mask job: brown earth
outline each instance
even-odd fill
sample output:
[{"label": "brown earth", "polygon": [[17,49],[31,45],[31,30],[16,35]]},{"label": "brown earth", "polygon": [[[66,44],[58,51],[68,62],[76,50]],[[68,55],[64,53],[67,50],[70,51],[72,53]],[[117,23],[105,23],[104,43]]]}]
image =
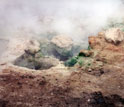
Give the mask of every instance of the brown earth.
[{"label": "brown earth", "polygon": [[[91,37],[89,38],[89,42],[93,52],[97,52],[97,53],[94,57],[95,61],[96,59],[103,62],[104,62],[104,64],[101,69],[90,71],[84,71],[80,69],[82,68],[69,69],[60,65],[58,67],[54,67],[47,70],[32,70],[12,65],[8,65],[0,74],[0,107],[124,107],[124,71],[123,67],[124,51],[123,42],[117,45],[110,43],[106,42],[106,41],[102,36],[99,36],[95,37]],[[102,73],[102,75],[96,75],[100,73]]]},{"label": "brown earth", "polygon": [[107,63],[112,64],[118,65],[119,63],[119,65],[123,64],[124,58],[124,41],[121,42],[115,45],[116,44],[107,42],[105,38],[103,37],[105,36],[99,35],[97,36],[93,36],[89,37],[89,43],[92,49],[97,52],[97,55],[95,57],[102,61],[103,61],[103,59],[107,61]]},{"label": "brown earth", "polygon": [[65,71],[65,69],[62,70],[54,68],[46,71],[37,71],[37,72],[29,70],[24,70],[23,68],[17,69],[17,67],[8,67],[10,68],[4,70],[0,75],[0,107],[123,107],[124,105],[124,77],[124,73],[121,69],[114,68],[114,70],[99,77],[93,76],[95,75],[90,75],[84,72],[73,72]]}]

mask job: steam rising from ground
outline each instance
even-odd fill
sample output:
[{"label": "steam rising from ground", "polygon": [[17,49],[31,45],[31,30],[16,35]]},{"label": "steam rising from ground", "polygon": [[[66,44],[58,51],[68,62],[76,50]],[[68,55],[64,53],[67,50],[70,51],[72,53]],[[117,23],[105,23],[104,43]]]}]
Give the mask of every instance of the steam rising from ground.
[{"label": "steam rising from ground", "polygon": [[10,40],[18,36],[24,38],[22,37],[29,36],[33,37],[32,36],[36,37],[40,36],[42,37],[46,37],[50,35],[56,35],[61,34],[69,36],[75,41],[82,41],[86,42],[89,35],[93,35],[97,33],[99,31],[106,25],[108,20],[112,18],[119,20],[122,19],[123,15],[123,6],[121,0],[0,0],[0,38],[9,37]]},{"label": "steam rising from ground", "polygon": [[74,39],[81,40],[79,39],[84,38],[91,34],[95,33],[99,30],[105,25],[108,18],[115,18],[116,16],[122,17],[122,15],[120,16],[121,8],[121,1],[119,0],[60,0],[10,0],[1,0],[0,3],[0,30],[1,34],[0,36],[14,36],[16,32],[17,33],[21,36],[22,32],[29,33],[29,35],[35,35],[33,36],[41,35],[47,33],[53,33],[53,32],[61,34],[65,34],[70,36]]}]

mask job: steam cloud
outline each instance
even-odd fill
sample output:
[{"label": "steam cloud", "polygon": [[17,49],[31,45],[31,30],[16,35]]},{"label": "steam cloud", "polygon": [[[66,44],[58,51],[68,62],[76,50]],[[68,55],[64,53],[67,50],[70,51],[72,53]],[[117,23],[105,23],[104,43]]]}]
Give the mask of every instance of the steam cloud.
[{"label": "steam cloud", "polygon": [[[108,19],[112,18],[114,19],[121,20],[123,17],[123,4],[121,0],[0,0],[0,38],[8,37],[12,39],[16,36],[32,36],[36,37],[40,36],[44,36],[52,34],[61,34],[69,36],[75,41],[79,42],[80,41],[87,41],[87,37],[90,35],[94,35],[104,27],[107,23]],[[2,48],[1,45],[0,48]]]},{"label": "steam cloud", "polygon": [[79,40],[85,38],[90,34],[94,34],[102,28],[106,23],[109,17],[110,18],[117,18],[117,16],[119,16],[118,18],[122,17],[121,13],[122,9],[121,5],[122,5],[121,1],[119,0],[1,0],[0,3],[0,32],[1,32],[0,36],[14,36],[16,31],[17,32],[21,34],[22,31],[24,31],[31,34],[31,33],[36,36],[37,35],[42,35],[49,32],[55,32],[59,34],[65,34],[70,36],[74,39]]}]

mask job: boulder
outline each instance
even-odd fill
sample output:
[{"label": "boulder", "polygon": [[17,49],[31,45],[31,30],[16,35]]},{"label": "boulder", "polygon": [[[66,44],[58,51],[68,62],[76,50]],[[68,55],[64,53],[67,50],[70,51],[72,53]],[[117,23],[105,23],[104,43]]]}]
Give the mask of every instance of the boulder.
[{"label": "boulder", "polygon": [[52,38],[51,42],[60,48],[66,48],[70,49],[73,43],[71,38],[70,38],[66,36],[63,36],[59,35],[61,36],[56,36]]},{"label": "boulder", "polygon": [[36,40],[30,40],[30,41],[26,50],[24,51],[31,54],[34,54],[38,52],[39,50],[40,52],[40,43]]},{"label": "boulder", "polygon": [[19,57],[14,61],[14,65],[15,65],[28,68],[31,69],[35,69],[34,62],[35,61],[34,56],[28,53],[25,53]]},{"label": "boulder", "polygon": [[60,61],[62,58],[62,60],[67,59],[72,56],[72,51],[73,43],[72,39],[66,36],[63,36],[59,35],[61,36],[56,36],[52,38],[51,42],[53,45],[53,47],[55,51],[53,52],[57,55],[54,56],[59,57]]},{"label": "boulder", "polygon": [[118,28],[110,28],[112,29],[108,29],[105,33],[105,38],[107,41],[112,43],[113,42],[115,44],[122,42],[124,39],[124,33]]},{"label": "boulder", "polygon": [[35,65],[35,69],[41,69],[39,70],[48,69],[55,66],[59,64],[59,62],[56,58],[50,57],[44,57],[36,59],[34,65]]}]

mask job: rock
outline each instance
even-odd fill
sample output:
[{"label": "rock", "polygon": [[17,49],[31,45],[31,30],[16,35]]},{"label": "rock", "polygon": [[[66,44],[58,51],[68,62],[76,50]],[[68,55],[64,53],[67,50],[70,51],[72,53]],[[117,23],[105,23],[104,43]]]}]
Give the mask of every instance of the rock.
[{"label": "rock", "polygon": [[98,49],[96,50],[103,48],[104,45],[102,44],[106,43],[105,38],[102,36],[103,37],[99,36],[90,36],[88,42],[89,40],[89,44],[92,50],[93,49]]},{"label": "rock", "polygon": [[60,36],[62,35],[53,37],[53,40],[52,38],[51,42],[60,48],[71,48],[72,44],[73,44],[72,39],[66,36]]},{"label": "rock", "polygon": [[35,60],[35,64],[33,65],[35,65],[35,69],[41,69],[39,70],[48,69],[55,66],[59,64],[59,62],[56,58],[48,57],[42,57],[44,58],[40,58]]},{"label": "rock", "polygon": [[98,36],[102,37],[105,36],[105,32],[100,32],[99,31]]},{"label": "rock", "polygon": [[122,42],[124,39],[124,33],[118,28],[112,28],[108,30],[105,32],[105,38],[107,41],[112,43],[113,42],[115,44]]},{"label": "rock", "polygon": [[34,54],[38,52],[39,50],[40,52],[40,43],[36,40],[31,40],[28,45],[28,48],[24,51],[31,54]]},{"label": "rock", "polygon": [[55,52],[56,55],[54,56],[59,57],[60,61],[62,58],[62,60],[67,59],[72,56],[72,52],[70,51],[72,51],[73,43],[72,39],[66,36],[57,36],[53,37],[53,39],[51,41],[51,42],[53,45]]},{"label": "rock", "polygon": [[35,69],[34,62],[34,58],[31,54],[25,53],[23,55],[18,58],[14,61],[14,65],[15,65],[28,68],[31,69]]}]

